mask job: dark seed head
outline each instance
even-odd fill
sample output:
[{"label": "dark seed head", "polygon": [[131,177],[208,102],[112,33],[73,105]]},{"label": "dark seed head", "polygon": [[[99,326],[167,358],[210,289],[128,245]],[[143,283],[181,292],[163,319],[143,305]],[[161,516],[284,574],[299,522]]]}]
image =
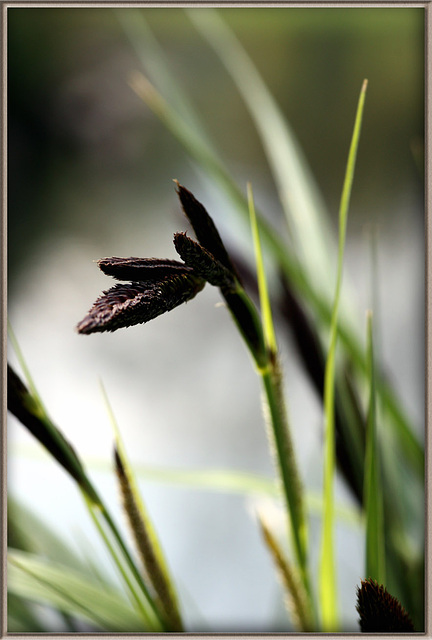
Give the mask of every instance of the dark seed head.
[{"label": "dark seed head", "polygon": [[413,632],[414,628],[411,620],[408,614],[397,599],[390,594],[388,592],[383,585],[379,585],[375,580],[369,579],[361,582],[361,587],[357,589],[357,604],[356,608],[360,617],[360,627],[362,632],[376,633],[395,632]]},{"label": "dark seed head", "polygon": [[78,324],[77,331],[82,334],[88,334],[96,332],[113,331],[117,329],[147,322],[160,315],[193,298],[206,285],[204,280],[190,273],[180,273],[175,275],[166,276],[159,280],[148,282],[133,282],[129,284],[118,284],[106,291],[96,301],[86,317]]},{"label": "dark seed head", "polygon": [[211,284],[220,287],[223,291],[235,288],[235,279],[231,271],[230,271],[208,251],[199,244],[191,239],[184,233],[176,233],[174,236],[174,244],[177,252],[184,261],[188,267],[192,268],[195,273],[203,278]]},{"label": "dark seed head", "polygon": [[119,280],[126,281],[145,282],[162,279],[167,276],[189,273],[193,270],[184,264],[175,260],[151,258],[140,258],[132,257],[128,258],[112,257],[99,259],[97,263],[104,274],[111,276]]},{"label": "dark seed head", "polygon": [[193,195],[193,194],[181,185],[175,180],[177,187],[177,191],[184,213],[189,220],[194,230],[197,239],[202,246],[206,249],[234,275],[238,280],[239,278],[234,266],[231,261],[216,227],[212,219],[204,207]]}]

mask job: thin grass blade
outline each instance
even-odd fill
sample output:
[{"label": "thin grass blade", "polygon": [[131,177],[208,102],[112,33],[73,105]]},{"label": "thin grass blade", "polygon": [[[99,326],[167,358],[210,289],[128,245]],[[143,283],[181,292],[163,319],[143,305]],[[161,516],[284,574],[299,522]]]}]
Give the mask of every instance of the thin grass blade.
[{"label": "thin grass blade", "polygon": [[[274,479],[246,472],[217,469],[180,469],[155,467],[137,462],[133,462],[132,465],[136,476],[149,481],[171,485],[175,488],[188,488],[199,491],[207,491],[222,492],[239,495],[252,500],[261,496],[280,498],[280,487]],[[345,525],[352,527],[359,527],[363,525],[363,518],[359,509],[349,504],[339,504],[335,504],[335,514],[339,521]],[[311,516],[322,516],[322,493],[308,491],[305,496],[306,509]],[[108,472],[112,470],[112,463],[95,457],[87,458],[83,459],[87,468],[95,471]],[[11,447],[10,455],[27,456],[33,460],[41,459],[42,452],[21,445],[17,447]]]},{"label": "thin grass blade", "polygon": [[366,452],[365,463],[365,487],[364,491],[365,499],[366,529],[366,568],[365,575],[381,584],[386,584],[385,561],[385,544],[383,510],[383,498],[376,418],[376,398],[372,318],[372,314],[369,312],[367,320],[367,355],[370,385],[369,406],[367,426]]},{"label": "thin grass blade", "polygon": [[290,614],[293,623],[299,631],[306,632],[314,630],[313,623],[310,613],[308,597],[300,576],[298,572],[286,557],[279,543],[263,518],[259,516],[258,519],[263,538],[272,558],[284,591],[286,607]]},{"label": "thin grass blade", "polygon": [[339,240],[337,276],[330,332],[330,342],[325,372],[324,391],[324,488],[324,513],[320,564],[319,589],[323,630],[327,632],[337,631],[338,624],[336,578],[336,564],[334,550],[334,527],[335,523],[333,486],[335,473],[335,427],[334,404],[335,370],[336,347],[338,332],[338,319],[343,268],[343,262],[348,212],[356,158],[359,141],[367,81],[364,81],[360,94],[348,159],[339,212]]},{"label": "thin grass blade", "polygon": [[212,154],[217,154],[206,132],[200,116],[195,109],[188,96],[174,76],[166,59],[164,50],[153,33],[144,15],[145,12],[141,9],[128,8],[127,12],[122,9],[115,10],[116,16],[127,38],[151,81],[158,86],[159,90],[176,110],[191,129],[195,130],[199,137],[212,152]]},{"label": "thin grass blade", "polygon": [[8,337],[11,343],[19,364],[23,373],[29,389],[33,397],[35,402],[40,408],[42,413],[46,413],[42,400],[38,392],[29,369],[26,362],[21,349],[18,341],[12,328],[11,324],[8,319]]},{"label": "thin grass blade", "polygon": [[95,625],[100,629],[107,631],[127,632],[151,630],[144,628],[142,619],[124,598],[121,592],[106,584],[102,589],[99,582],[92,582],[87,573],[82,573],[67,566],[41,558],[29,553],[9,549],[8,556],[8,587],[11,593],[35,602],[47,604],[69,614],[74,615]]},{"label": "thin grass blade", "polygon": [[228,27],[215,9],[210,8],[206,11],[187,9],[188,17],[207,42],[212,47],[231,76],[248,109],[261,140],[274,178],[292,238],[294,250],[299,250],[302,265],[306,267],[309,276],[319,280],[320,287],[328,288],[328,275],[333,269],[328,257],[333,254],[334,241],[327,222],[328,216],[323,201],[295,137],[281,111],[261,77],[257,69],[233,33]]},{"label": "thin grass blade", "polygon": [[250,219],[252,232],[256,263],[257,276],[264,336],[267,348],[270,353],[276,354],[277,350],[277,346],[269,295],[266,276],[265,272],[258,226],[257,221],[251,184],[249,182],[247,186]]},{"label": "thin grass blade", "polygon": [[116,447],[115,452],[115,466],[124,508],[144,568],[148,579],[157,596],[158,604],[166,621],[167,631],[183,631],[183,626],[176,591],[155,529],[146,509],[137,486],[132,468],[128,460],[119,429],[105,390],[102,385],[103,395],[115,436]]},{"label": "thin grass blade", "polygon": [[[81,560],[66,541],[61,538],[38,517],[33,511],[16,500],[10,493],[8,499],[7,521],[8,541],[8,546],[20,550],[39,555],[48,557],[52,560],[66,566],[77,569],[82,573],[86,573],[94,579],[95,573],[91,562]],[[100,579],[105,580],[99,571]]]},{"label": "thin grass blade", "polygon": [[[44,625],[34,609],[34,604],[23,598],[11,593],[7,597],[7,628],[9,633],[43,633],[49,631]],[[73,631],[73,629],[68,630]]]},{"label": "thin grass blade", "polygon": [[282,387],[282,371],[280,365],[264,266],[251,185],[248,184],[248,200],[254,247],[256,259],[257,276],[262,318],[263,332],[268,358],[266,366],[259,370],[264,387],[267,406],[266,414],[269,420],[269,435],[275,450],[275,460],[280,476],[286,503],[287,515],[290,525],[296,558],[299,568],[304,590],[309,599],[311,595],[308,568],[308,556],[307,527],[304,503],[304,492],[297,466],[290,430]]}]

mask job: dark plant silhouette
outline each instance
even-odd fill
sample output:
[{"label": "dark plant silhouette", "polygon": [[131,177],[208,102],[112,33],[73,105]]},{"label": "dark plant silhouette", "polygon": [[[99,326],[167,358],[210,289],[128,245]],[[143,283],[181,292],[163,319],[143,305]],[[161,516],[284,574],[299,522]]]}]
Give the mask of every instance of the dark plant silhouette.
[{"label": "dark plant silhouette", "polygon": [[262,366],[267,359],[261,327],[251,302],[245,294],[238,274],[231,260],[213,221],[201,203],[190,192],[176,181],[177,191],[185,214],[191,223],[199,243],[195,242],[184,233],[175,233],[174,246],[184,262],[166,259],[132,257],[128,258],[111,257],[99,260],[97,264],[104,273],[122,281],[130,281],[126,284],[118,284],[103,293],[95,302],[85,318],[77,326],[77,331],[82,334],[110,331],[147,322],[189,300],[202,290],[206,282],[218,287],[258,365]]},{"label": "dark plant silhouette", "polygon": [[357,587],[357,604],[356,608],[359,614],[361,631],[370,633],[413,632],[414,628],[413,624],[408,614],[397,599],[388,592],[384,586],[379,584],[375,580],[369,579],[361,582],[361,587]]}]

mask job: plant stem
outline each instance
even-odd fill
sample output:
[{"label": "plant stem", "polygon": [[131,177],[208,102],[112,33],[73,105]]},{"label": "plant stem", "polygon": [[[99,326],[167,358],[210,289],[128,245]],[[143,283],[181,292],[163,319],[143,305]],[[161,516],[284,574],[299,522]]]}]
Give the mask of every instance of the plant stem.
[{"label": "plant stem", "polygon": [[282,372],[277,355],[266,343],[261,318],[255,306],[243,288],[239,284],[236,290],[222,293],[238,328],[254,360],[258,372],[261,378],[266,402],[267,415],[266,416],[269,429],[269,436],[276,459],[276,466],[279,473],[280,482],[286,505],[287,516],[291,526],[291,536],[295,555],[304,587],[310,601],[311,616],[315,618],[307,562],[307,527],[304,503],[304,493],[294,454],[284,397]]},{"label": "plant stem", "polygon": [[268,421],[271,428],[271,437],[275,447],[276,460],[287,510],[291,525],[291,535],[295,554],[300,570],[305,589],[311,601],[311,612],[313,611],[310,582],[307,563],[307,526],[305,513],[303,488],[298,470],[290,432],[282,385],[282,372],[277,358],[273,353],[269,359],[268,366],[264,369],[259,369],[266,400],[268,412]]},{"label": "plant stem", "polygon": [[[127,570],[128,567],[137,582],[139,587],[145,592],[147,603],[152,605],[152,601],[145,586],[140,575],[136,572],[134,564],[128,553],[114,524],[111,518],[103,505],[95,505],[83,490],[82,494],[90,515],[98,531],[130,592],[131,597],[149,628],[155,631],[163,631],[162,626],[158,615],[153,607],[146,607],[142,598],[136,590],[132,577]],[[120,548],[123,558],[120,557],[111,541],[107,531],[105,529],[107,524]],[[105,523],[105,528],[100,520],[101,516]],[[127,567],[125,565],[124,560],[126,560]]]}]

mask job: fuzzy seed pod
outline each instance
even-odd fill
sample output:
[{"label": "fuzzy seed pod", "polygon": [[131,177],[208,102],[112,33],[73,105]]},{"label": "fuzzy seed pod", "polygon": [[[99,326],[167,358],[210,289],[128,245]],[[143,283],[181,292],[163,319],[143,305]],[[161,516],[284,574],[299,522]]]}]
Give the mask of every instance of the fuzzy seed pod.
[{"label": "fuzzy seed pod", "polygon": [[187,301],[191,300],[205,286],[205,280],[194,275],[188,269],[181,272],[177,272],[155,281],[139,282],[133,282],[129,284],[118,284],[106,291],[96,301],[86,317],[78,324],[77,329],[78,333],[87,334],[98,332],[113,331],[117,329],[147,322]]},{"label": "fuzzy seed pod", "polygon": [[357,589],[357,604],[356,608],[360,617],[360,627],[362,632],[371,633],[413,632],[414,628],[411,620],[408,614],[397,599],[390,594],[388,592],[383,585],[379,585],[375,580],[369,579],[361,582],[361,587]]},{"label": "fuzzy seed pod", "polygon": [[233,274],[218,260],[208,251],[199,244],[191,239],[184,233],[176,233],[174,236],[174,244],[177,252],[187,265],[192,268],[195,273],[211,284],[219,287],[223,290],[232,290],[236,283]]}]

